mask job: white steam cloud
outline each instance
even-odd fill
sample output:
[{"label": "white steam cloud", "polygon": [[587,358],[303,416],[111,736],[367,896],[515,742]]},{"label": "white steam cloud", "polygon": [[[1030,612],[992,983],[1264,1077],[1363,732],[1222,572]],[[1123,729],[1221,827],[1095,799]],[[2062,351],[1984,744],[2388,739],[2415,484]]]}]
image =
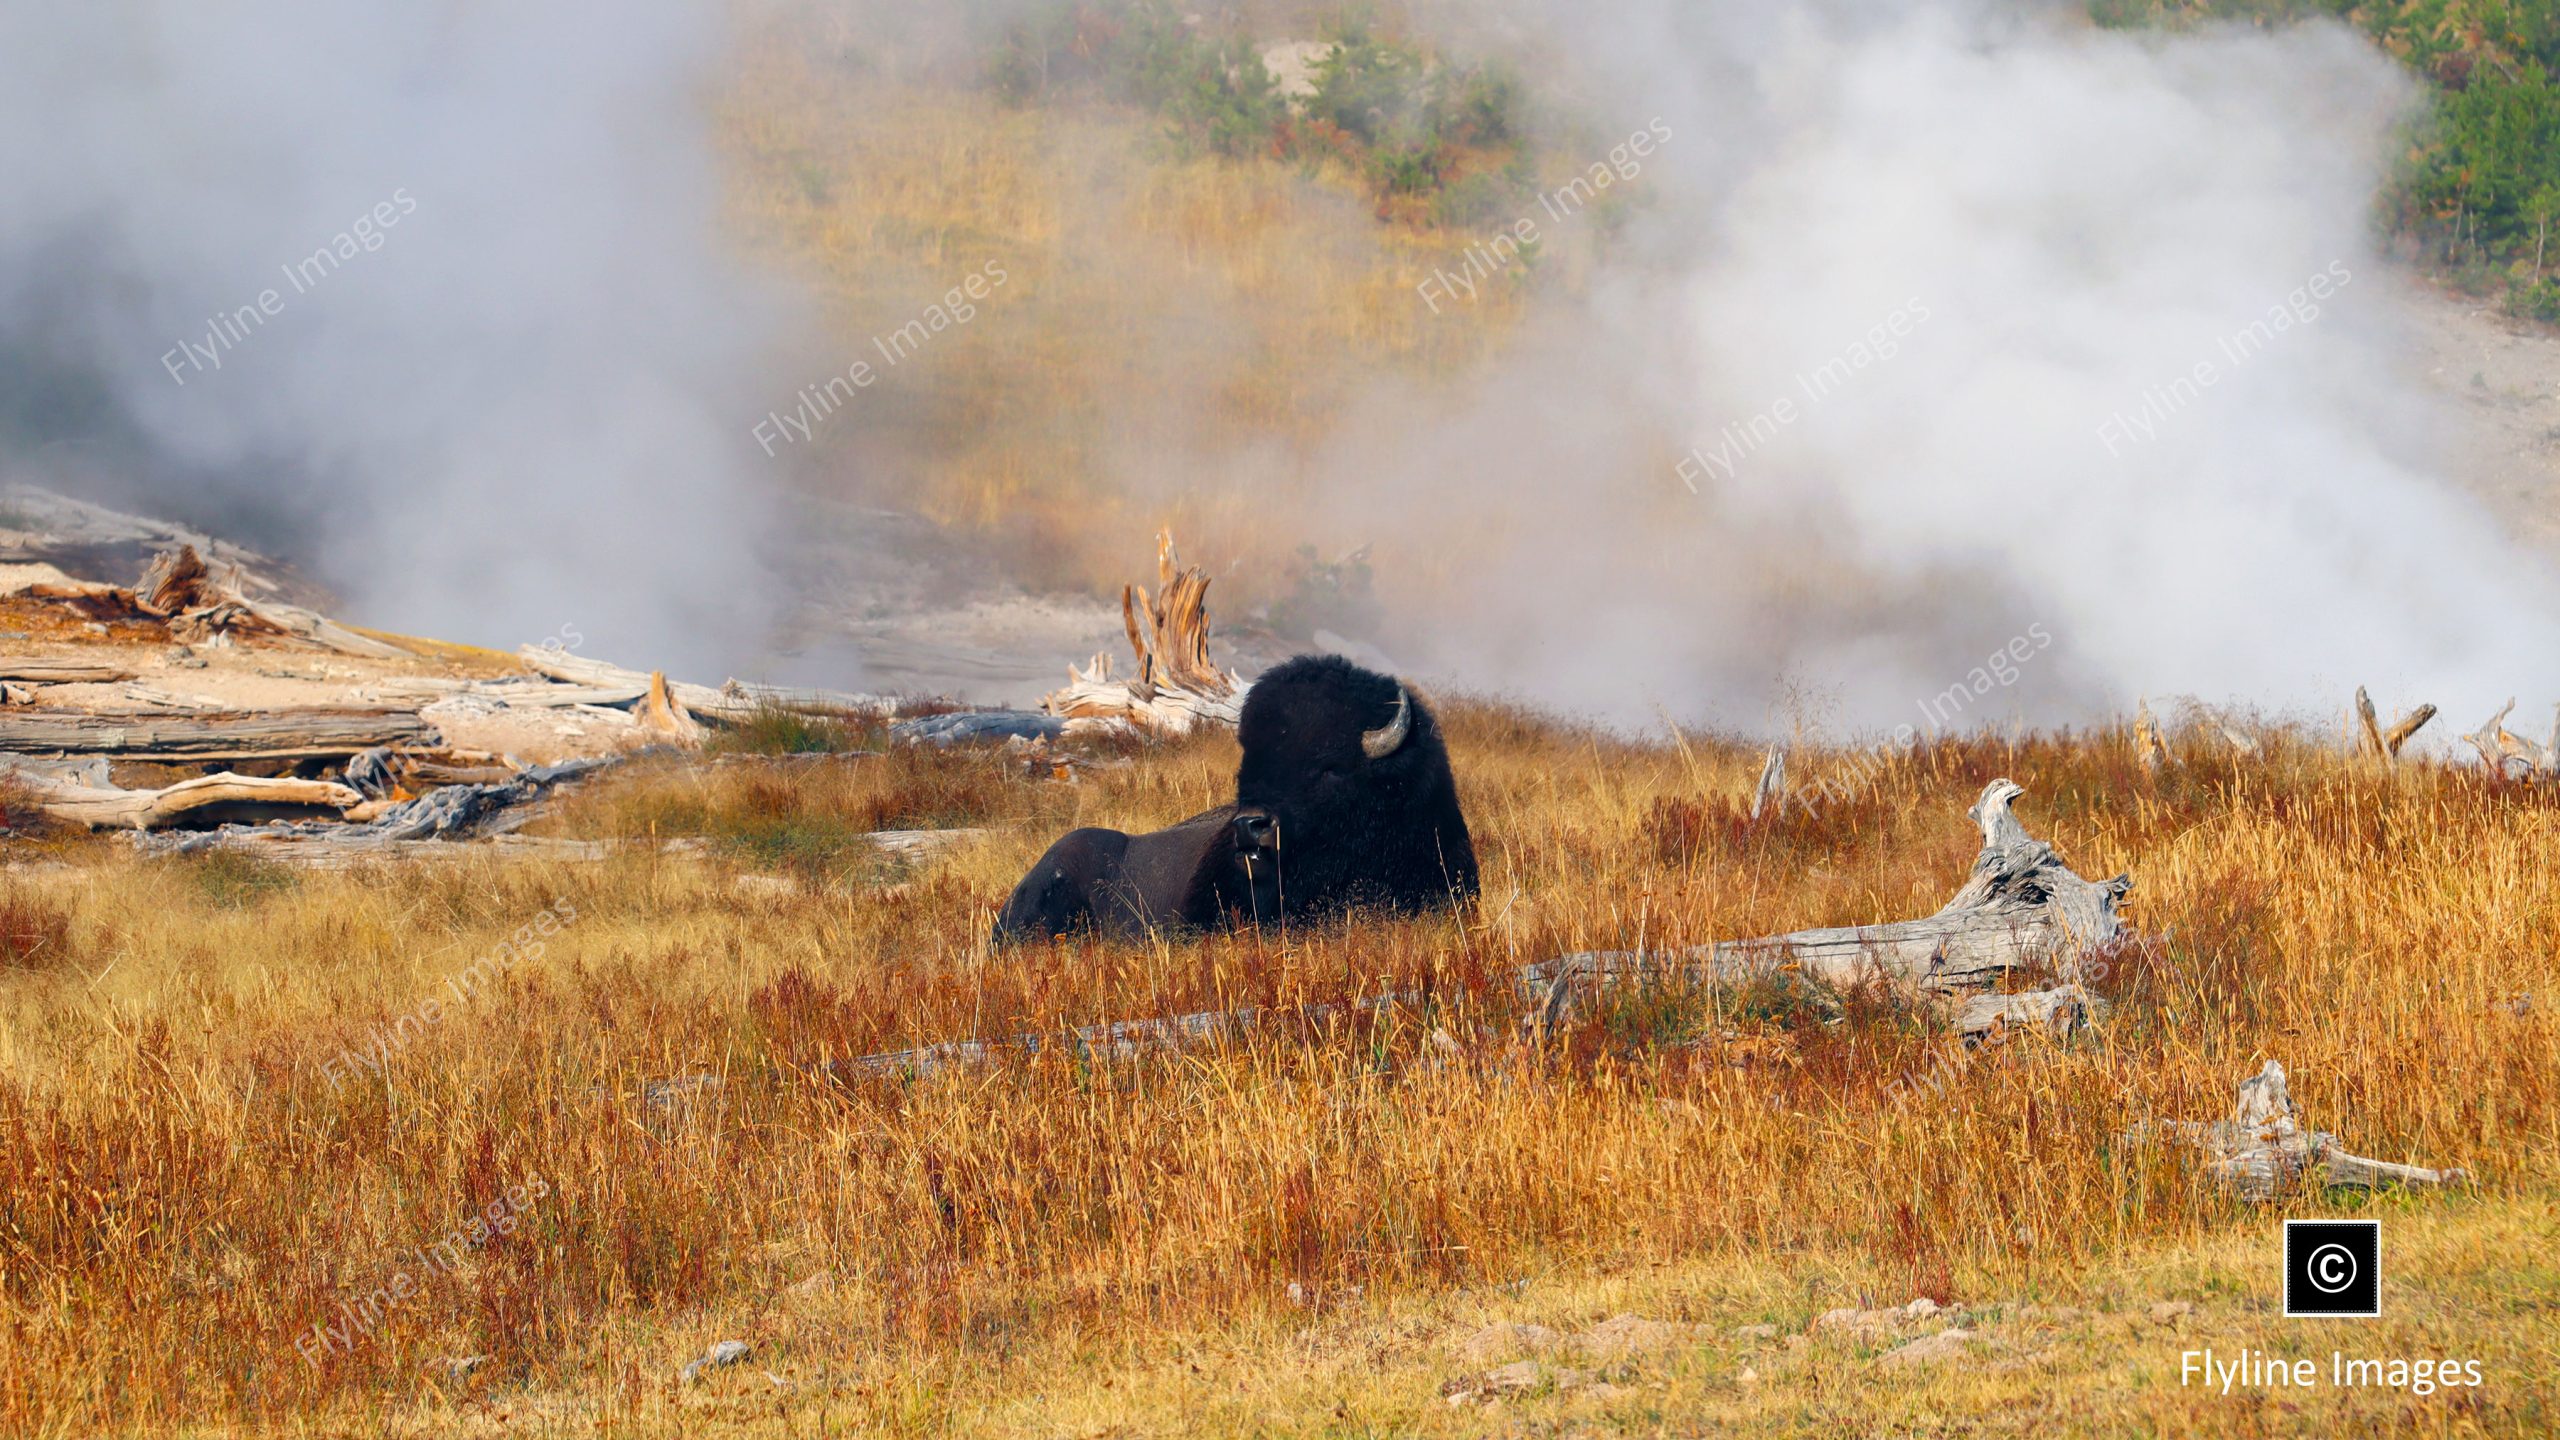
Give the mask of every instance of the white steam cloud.
[{"label": "white steam cloud", "polygon": [[259,540],[285,529],[299,560],[347,593],[350,618],[505,647],[572,626],[603,654],[718,672],[752,636],[766,598],[754,585],[760,472],[739,428],[772,388],[759,370],[773,309],[718,248],[719,179],[699,107],[725,41],[719,8],[657,0],[610,5],[112,3],[17,6],[0,14],[0,375],[59,404],[14,404],[0,450],[5,476],[155,506]]},{"label": "white steam cloud", "polygon": [[[2448,452],[2398,364],[2396,284],[2374,253],[2368,214],[2411,89],[2388,61],[2341,27],[2143,37],[2095,30],[2073,17],[1944,4],[1921,7],[1718,6],[1711,17],[1650,10],[1566,29],[1566,45],[1627,133],[1659,116],[1674,136],[1645,167],[1664,204],[1485,390],[1422,421],[1404,396],[1330,460],[1333,520],[1351,532],[1392,512],[1458,538],[1407,596],[1399,657],[1467,683],[1634,719],[1656,706],[1758,729],[1792,693],[1815,691],[1825,718],[1862,728],[2085,719],[2177,692],[2332,715],[2360,682],[2389,704],[2431,699],[2467,714],[2533,685],[2560,609],[2526,560],[2430,458]],[[2031,632],[1991,693],[1925,706]],[[1677,433],[1694,496],[1652,436]]]},{"label": "white steam cloud", "polygon": [[[2534,688],[2559,607],[2548,583],[2445,473],[2442,418],[2401,370],[2399,286],[2374,251],[2369,208],[2414,93],[2391,63],[2339,26],[2141,36],[2094,30],[2068,5],[1655,3],[1544,13],[1544,0],[1450,0],[1422,22],[1439,39],[1539,56],[1536,83],[1592,128],[1546,149],[1596,163],[1619,137],[1668,132],[1641,164],[1653,202],[1614,222],[1522,204],[1546,239],[1538,313],[1499,367],[1461,386],[1381,385],[1320,450],[1132,457],[1123,480],[1145,492],[1149,467],[1268,497],[1275,530],[1376,548],[1393,654],[1414,672],[1624,720],[1679,716],[1760,729],[1810,691],[1818,718],[1855,727],[2087,719],[2176,692],[2328,714],[2361,682],[2388,706],[2430,700],[2467,715]],[[699,105],[727,38],[720,6],[187,6],[124,0],[0,12],[0,478],[122,484],[200,521],[295,527],[296,555],[351,594],[353,618],[505,645],[574,625],[600,655],[726,674],[786,586],[757,561],[767,464],[743,428],[807,375],[769,368],[775,306],[716,243],[719,179]],[[904,9],[837,5],[840,24],[895,53]],[[290,272],[327,247],[333,262],[305,290]],[[211,332],[276,289],[274,313]],[[2002,683],[1946,705],[1980,666]],[[1191,332],[1132,341],[1176,356]]]}]

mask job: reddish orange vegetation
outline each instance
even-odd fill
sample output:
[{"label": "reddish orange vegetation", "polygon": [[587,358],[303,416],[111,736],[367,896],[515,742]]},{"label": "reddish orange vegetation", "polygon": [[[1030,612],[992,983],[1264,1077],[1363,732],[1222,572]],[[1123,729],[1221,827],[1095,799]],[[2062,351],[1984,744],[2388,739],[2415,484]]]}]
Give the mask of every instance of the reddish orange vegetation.
[{"label": "reddish orange vegetation", "polygon": [[[2484,1245],[2550,1211],[2560,1134],[2551,799],[2448,770],[2362,766],[2296,738],[2249,762],[2199,744],[2151,778],[2121,736],[1935,743],[1884,766],[1869,795],[1755,824],[1734,819],[1758,753],[1702,741],[1681,752],[1459,700],[1442,706],[1487,878],[1471,914],[1141,946],[1089,942],[988,954],[987,918],[1023,864],[1068,824],[1157,825],[1214,804],[1234,761],[1230,741],[1204,736],[1059,785],[992,753],[641,767],[586,795],[556,823],[568,834],[707,841],[588,865],[489,862],[393,874],[288,874],[243,861],[138,863],[110,843],[72,847],[74,870],[0,881],[0,943],[55,959],[0,974],[0,1430],[328,1425],[432,1433],[518,1410],[629,1434],[843,1424],[913,1433],[1074,1429],[1133,1406],[1155,1430],[1326,1430],[1338,1404],[1379,1430],[1467,1428],[1437,1396],[1446,1327],[1516,1292],[1592,1319],[1622,1294],[1709,1329],[1922,1295],[1977,1306],[2066,1293],[2099,1307],[2145,1255],[2184,1255],[2245,1297],[2269,1222],[2120,1135],[2145,1117],[2209,1118],[2265,1057],[2282,1058],[2311,1117],[2369,1154],[2473,1169],[2478,1193],[2392,1202],[2441,1283],[2407,1272],[2398,1304],[2500,1359],[2505,1388],[2466,1398],[2490,1422],[2553,1403],[2513,1271]],[[1987,779],[2024,783],[2023,815],[2085,873],[2135,873],[2135,922],[2152,936],[2105,979],[2118,1014],[2095,1036],[1964,1054],[1928,1018],[1876,999],[1792,990],[1626,999],[1540,1045],[1524,1038],[1510,969],[1565,949],[1693,941],[1927,912],[1955,887],[1977,843],[1962,811]],[[1064,1051],[915,1080],[830,1072],[827,1061],[943,1040],[1233,1006],[1327,1005],[1397,990],[1429,1001],[1360,1020],[1278,1020],[1229,1045],[1110,1067]],[[1820,1346],[1750,1360],[1816,1406],[1750,1422],[1793,1434],[1823,1412],[1907,1432],[1924,1401]],[[1703,1339],[1591,1414],[1644,1434],[1662,1413],[1741,1424],[1740,1355]],[[297,1354],[433,1242],[535,1176],[549,1193],[345,1344]],[[2172,1381],[2126,1391],[2141,1358],[2108,1341],[2073,1373],[2134,1429],[2205,1425]],[[871,855],[861,829],[968,825],[991,834],[910,866]],[[757,1347],[734,1383],[671,1389],[672,1366],[729,1336]],[[1982,1390],[2062,1404],[2048,1377],[1978,1371]],[[430,1366],[468,1353],[491,1357],[459,1387]],[[1800,784],[1857,760],[1799,752]]]}]

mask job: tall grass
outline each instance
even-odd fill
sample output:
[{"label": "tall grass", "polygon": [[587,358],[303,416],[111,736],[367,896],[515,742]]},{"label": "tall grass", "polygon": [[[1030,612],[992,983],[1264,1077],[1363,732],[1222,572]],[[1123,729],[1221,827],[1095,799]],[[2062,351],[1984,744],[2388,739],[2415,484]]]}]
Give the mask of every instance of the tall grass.
[{"label": "tall grass", "polygon": [[[0,1429],[283,1423],[295,1415],[410,1413],[447,1356],[491,1355],[472,1384],[614,1414],[714,1332],[747,1334],[780,1366],[893,1353],[927,1369],[981,1363],[1078,1334],[1142,1335],[1274,1314],[1291,1292],[1360,1307],[1544,1273],[1611,1274],[1697,1256],[1790,1257],[1830,1298],[1988,1300],[2036,1292],[2144,1244],[2210,1238],[2244,1222],[2175,1158],[2120,1143],[2144,1117],[2211,1117],[2265,1057],[2284,1059],[2309,1115],[2365,1153],[2472,1167],[2489,1196],[2548,1196],[2555,1158],[2554,811],[2543,796],[2444,770],[2375,771],[2290,742],[2249,763],[2199,747],[2155,780],[2119,736],[1933,743],[1895,761],[1873,794],[1768,826],[1663,822],[1748,791],[1757,757],[1707,742],[1680,754],[1461,703],[1448,725],[1488,884],[1471,914],[1144,946],[1082,942],[989,954],[988,916],[1038,848],[1069,824],[1159,825],[1215,803],[1233,763],[1227,741],[1205,738],[1076,785],[1028,780],[994,756],[903,749],[871,760],[643,771],[587,797],[565,823],[583,835],[722,836],[757,816],[830,834],[926,823],[992,826],[991,836],[877,884],[739,894],[736,869],[791,861],[755,850],[301,878],[298,884],[184,883],[102,846],[66,876],[14,880],[7,914],[59,915],[63,962],[0,970]],[[1898,1007],[1778,996],[1616,1007],[1541,1045],[1524,1038],[1509,968],[1565,949],[1689,941],[1931,910],[1958,882],[1975,844],[1962,810],[1994,774],[2020,780],[2028,822],[2088,874],[2135,872],[2135,920],[2159,944],[2111,977],[2118,1018],[2078,1045],[2023,1041],[1971,1056]],[[1109,1067],[1057,1050],[983,1071],[852,1079],[824,1062],[929,1042],[1235,1005],[1317,1006],[1398,989],[1430,1003],[1361,1019],[1277,1023],[1211,1050]],[[431,1244],[532,1176],[549,1188],[515,1227],[432,1275],[350,1346],[296,1351]],[[517,956],[459,1000],[449,977],[501,952]],[[901,1413],[888,1393],[843,1402],[884,1425]],[[1808,752],[1799,774],[1851,760]]]}]

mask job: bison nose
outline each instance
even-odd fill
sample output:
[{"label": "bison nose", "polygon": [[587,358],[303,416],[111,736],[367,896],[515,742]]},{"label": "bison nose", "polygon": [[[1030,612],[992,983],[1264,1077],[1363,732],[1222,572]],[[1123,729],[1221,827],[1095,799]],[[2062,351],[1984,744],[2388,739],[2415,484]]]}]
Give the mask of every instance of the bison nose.
[{"label": "bison nose", "polygon": [[1233,822],[1239,845],[1248,850],[1262,850],[1271,848],[1277,839],[1278,829],[1275,817],[1263,811],[1246,811],[1238,814]]}]

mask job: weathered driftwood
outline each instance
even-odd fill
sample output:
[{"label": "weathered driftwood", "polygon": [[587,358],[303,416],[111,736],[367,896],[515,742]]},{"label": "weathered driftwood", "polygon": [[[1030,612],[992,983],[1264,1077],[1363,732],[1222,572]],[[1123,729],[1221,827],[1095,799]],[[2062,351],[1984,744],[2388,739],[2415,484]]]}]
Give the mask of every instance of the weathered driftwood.
[{"label": "weathered driftwood", "polygon": [[40,598],[66,601],[94,619],[152,619],[165,623],[170,633],[183,640],[228,643],[236,636],[254,636],[372,658],[401,659],[406,651],[340,625],[317,612],[274,599],[254,597],[236,565],[219,574],[201,557],[191,541],[152,554],[137,585],[130,589],[87,582],[33,585],[25,593]]},{"label": "weathered driftwood", "polygon": [[[718,688],[675,681],[664,682],[668,698],[694,716],[734,723],[773,710],[813,714],[843,714],[885,719],[898,714],[902,701],[891,696],[767,685],[731,679]],[[517,653],[528,670],[562,684],[600,692],[600,697],[584,703],[627,706],[643,702],[651,691],[651,674],[572,654],[552,646],[525,645]],[[523,696],[491,687],[484,692],[513,704],[562,703],[545,699],[537,692]]]},{"label": "weathered driftwood", "polygon": [[1231,672],[1222,671],[1209,659],[1206,593],[1211,580],[1202,568],[1180,566],[1170,531],[1159,533],[1159,587],[1153,598],[1139,585],[1124,586],[1124,625],[1136,662],[1136,672],[1125,680],[1112,679],[1110,656],[1097,654],[1085,670],[1070,666],[1068,686],[1043,698],[1042,710],[1068,720],[1123,719],[1155,733],[1179,735],[1204,722],[1235,725],[1248,684]]},{"label": "weathered driftwood", "polygon": [[2380,725],[2375,707],[2365,687],[2359,686],[2355,693],[2355,712],[2358,726],[2357,747],[2359,753],[2388,762],[2396,759],[2406,741],[2438,713],[2436,706],[2431,703],[2422,704],[2415,710],[2397,717],[2388,728]]},{"label": "weathered driftwood", "polygon": [[72,756],[36,756],[0,751],[0,770],[12,770],[50,780],[94,788],[112,788],[111,767],[106,757],[98,755]]},{"label": "weathered driftwood", "polygon": [[2067,983],[2080,981],[2084,961],[2118,941],[2123,932],[2116,910],[2133,885],[2129,874],[2093,883],[2070,871],[2050,845],[2029,836],[2010,808],[2022,788],[2004,778],[1990,783],[1969,812],[1985,837],[1968,881],[1938,913],[1923,918],[1865,926],[1831,927],[1659,952],[1609,951],[1566,955],[1528,968],[1524,978],[1544,991],[1548,1016],[1561,1019],[1576,992],[1628,983],[1734,985],[1783,971],[1839,989],[1878,983],[1909,998],[1945,1000],[1994,989],[2006,978],[2022,972],[2050,972]]},{"label": "weathered driftwood", "polygon": [[2345,1152],[2333,1134],[2305,1129],[2289,1093],[2284,1066],[2270,1059],[2259,1073],[2239,1085],[2231,1119],[2212,1122],[2168,1121],[2136,1129],[2138,1141],[2155,1133],[2205,1151],[2204,1170],[2212,1179],[2250,1201],[2263,1202],[2284,1196],[2309,1176],[2327,1185],[2375,1188],[2386,1184],[2441,1185],[2467,1179],[2462,1169],[2436,1169],[2367,1159]]},{"label": "weathered driftwood", "polygon": [[192,834],[151,837],[144,845],[152,854],[191,853],[209,849],[254,847],[280,857],[287,848],[317,847],[299,858],[321,858],[318,852],[333,848],[347,854],[417,841],[454,841],[509,832],[533,819],[533,804],[560,784],[581,778],[627,756],[582,758],[525,770],[498,784],[448,786],[366,812],[362,820],[348,823],[273,823],[256,827],[228,826]]},{"label": "weathered driftwood", "polygon": [[1961,1036],[1979,1037],[2039,1030],[2057,1036],[2068,1034],[2106,1013],[2107,1002],[2074,983],[2010,994],[1990,993],[1972,996],[1958,1003],[1950,1015],[1950,1027]]},{"label": "weathered driftwood", "polygon": [[[532,860],[560,863],[599,863],[624,855],[703,856],[711,848],[697,837],[656,840],[616,838],[588,840],[524,835],[493,825],[473,833],[389,839],[360,823],[343,825],[232,825],[179,837],[158,837],[143,846],[153,854],[198,854],[218,850],[327,871],[371,864],[460,863],[481,859]],[[964,829],[871,832],[864,837],[892,858],[913,862],[986,831]],[[773,879],[749,874],[740,879]]]},{"label": "weathered driftwood", "polygon": [[2138,761],[2145,772],[2155,772],[2165,764],[2175,764],[2175,758],[2169,748],[2145,697],[2138,700],[2134,721],[2134,743]]},{"label": "weathered driftwood", "polygon": [[317,612],[281,603],[236,597],[220,606],[182,617],[171,625],[173,632],[190,639],[236,629],[276,637],[345,654],[380,659],[407,658],[407,651],[340,624]]},{"label": "weathered driftwood", "polygon": [[429,740],[433,733],[426,721],[412,711],[302,708],[236,712],[99,712],[21,707],[0,708],[0,750],[117,755],[166,759],[222,760],[343,757],[375,745]]},{"label": "weathered driftwood", "polygon": [[652,671],[646,692],[633,711],[640,726],[673,743],[687,747],[698,746],[705,738],[706,731],[681,702],[672,697],[668,681],[662,671]]},{"label": "weathered driftwood", "polygon": [[1749,809],[1749,818],[1756,821],[1766,813],[1774,813],[1784,800],[1787,786],[1785,749],[1778,746],[1767,752]]},{"label": "weathered driftwood", "polygon": [[2476,749],[2491,772],[2503,778],[2529,782],[2546,778],[2560,778],[2560,707],[2555,707],[2554,726],[2549,744],[2538,744],[2504,729],[2504,721],[2517,702],[2512,698],[2475,732],[2462,737]]},{"label": "weathered driftwood", "polygon": [[[485,752],[437,749],[423,750],[374,746],[349,758],[344,768],[343,780],[370,801],[399,802],[413,797],[416,788],[469,784],[502,784],[515,778],[521,769]],[[351,818],[372,819],[372,813]]]},{"label": "weathered driftwood", "polygon": [[340,870],[369,865],[457,864],[480,860],[517,861],[598,862],[620,852],[611,842],[572,840],[504,833],[473,837],[466,842],[446,839],[375,840],[360,844],[332,843],[308,829],[273,826],[227,826],[220,830],[191,833],[181,845],[169,836],[144,845],[147,853],[195,855],[218,851],[319,870]]},{"label": "weathered driftwood", "polygon": [[0,680],[35,684],[110,683],[131,680],[136,672],[126,667],[102,662],[50,657],[0,658]]},{"label": "weathered driftwood", "polygon": [[1065,734],[1072,723],[1042,712],[1011,710],[957,712],[898,721],[888,728],[891,744],[944,746],[992,741],[1055,739]]},{"label": "weathered driftwood", "polygon": [[227,772],[194,778],[154,790],[132,790],[64,781],[21,769],[10,772],[44,814],[92,829],[160,830],[184,822],[200,823],[214,816],[235,817],[245,813],[263,817],[348,811],[364,798],[353,788],[333,782],[285,777],[250,777]]}]

